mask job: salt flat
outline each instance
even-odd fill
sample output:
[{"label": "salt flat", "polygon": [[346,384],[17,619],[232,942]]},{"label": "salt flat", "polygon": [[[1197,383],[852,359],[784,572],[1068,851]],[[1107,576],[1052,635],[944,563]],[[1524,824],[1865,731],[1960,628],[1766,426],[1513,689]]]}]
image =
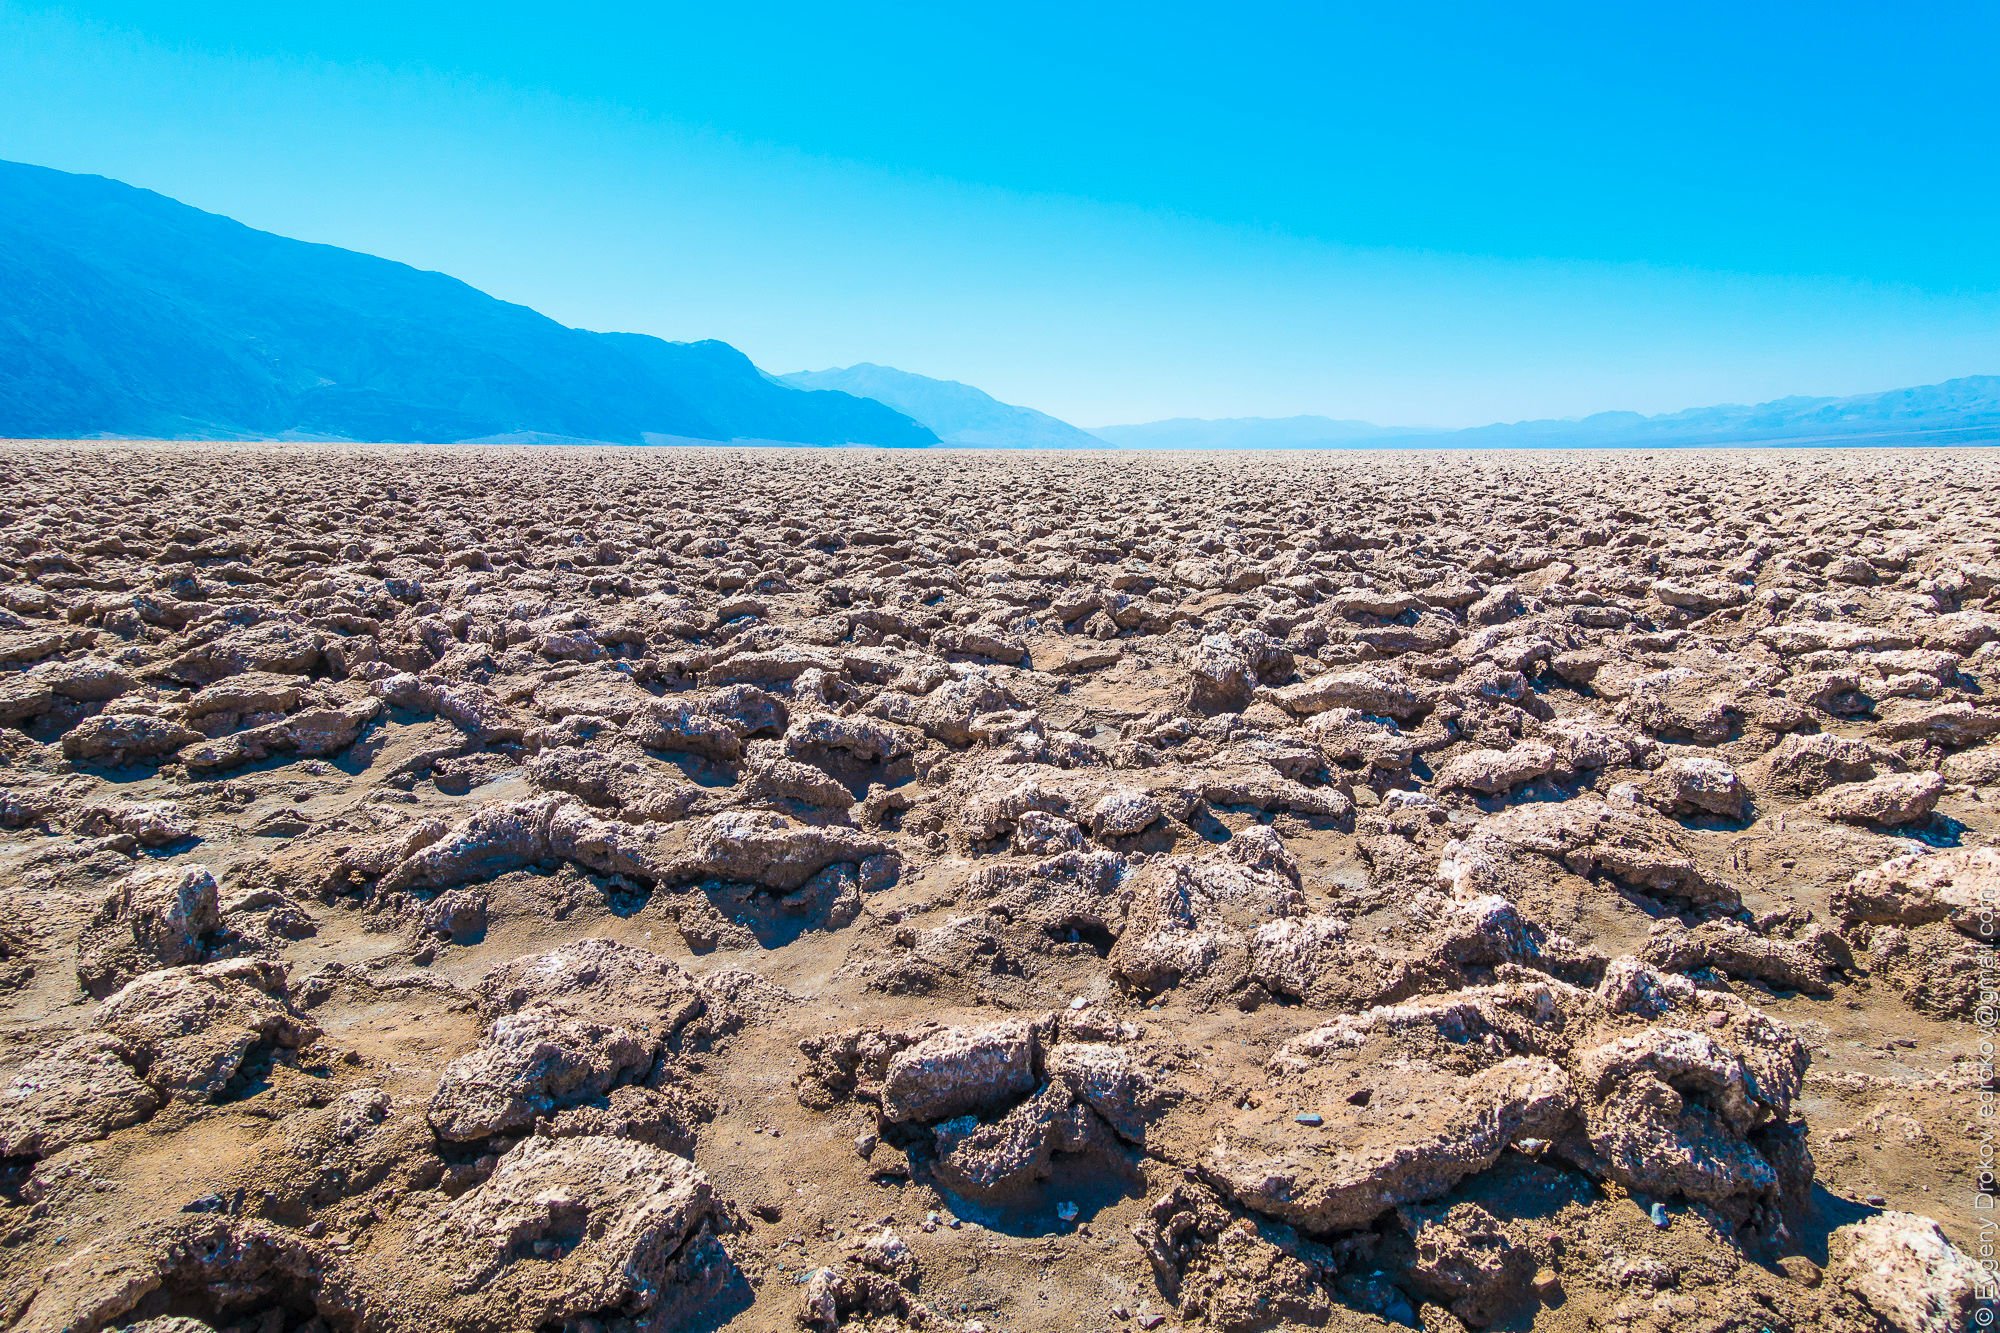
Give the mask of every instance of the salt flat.
[{"label": "salt flat", "polygon": [[1372,1327],[1848,1330],[1963,1327],[1973,1305],[1967,1248],[1975,1244],[1980,991],[2000,966],[1980,913],[2000,891],[2000,453],[1984,451],[1175,454],[217,446],[17,442],[0,459],[0,1318],[28,1330],[784,1328]]}]

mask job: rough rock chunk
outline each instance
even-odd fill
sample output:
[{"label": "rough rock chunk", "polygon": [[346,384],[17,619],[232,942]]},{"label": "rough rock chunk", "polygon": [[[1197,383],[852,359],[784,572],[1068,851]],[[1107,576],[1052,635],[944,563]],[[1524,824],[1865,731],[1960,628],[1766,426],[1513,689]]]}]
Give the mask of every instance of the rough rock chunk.
[{"label": "rough rock chunk", "polygon": [[1436,783],[1440,788],[1466,790],[1488,795],[1500,795],[1555,771],[1559,762],[1554,749],[1540,742],[1525,742],[1507,750],[1479,749],[1458,754],[1437,770]]},{"label": "rough rock chunk", "polygon": [[1847,823],[1892,827],[1913,823],[1929,816],[1946,786],[1941,775],[1933,772],[1888,775],[1863,782],[1844,784],[1828,789],[1813,801],[1814,808],[1830,819]]},{"label": "rough rock chunk", "polygon": [[0,1094],[0,1157],[42,1158],[76,1143],[100,1139],[120,1128],[143,1121],[164,1104],[164,1097],[135,1073],[141,1062],[139,1050],[113,1034],[85,1033],[26,1063]]},{"label": "rough rock chunk", "polygon": [[489,1025],[478,1048],[447,1065],[430,1102],[429,1119],[440,1136],[453,1141],[472,1141],[532,1127],[538,1119],[601,1099],[621,1084],[669,1082],[673,1057],[687,1044],[700,1042],[731,1024],[727,1007],[713,1001],[677,964],[650,951],[595,938],[515,960],[496,969],[480,984],[479,1006]]},{"label": "rough rock chunk", "polygon": [[2000,913],[2000,848],[1980,847],[1911,854],[1894,858],[1873,869],[1861,873],[1833,894],[1831,906],[1844,923],[1913,927],[1941,920],[1968,936],[1996,943],[1990,931],[1982,932],[1981,912]]},{"label": "rough rock chunk", "polygon": [[114,885],[78,942],[77,979],[88,994],[101,999],[147,971],[197,962],[208,956],[222,927],[217,883],[203,866],[162,866],[135,871]]},{"label": "rough rock chunk", "polygon": [[1748,810],[1749,794],[1736,773],[1725,761],[1709,756],[1676,756],[1657,770],[1648,784],[1650,798],[1667,814],[1690,816],[1710,815],[1732,820],[1742,819]]},{"label": "rough rock chunk", "polygon": [[318,1039],[319,1029],[293,1009],[284,966],[254,959],[238,959],[148,972],[106,999],[98,1019],[101,1029],[121,1039],[140,1055],[145,1080],[169,1099],[219,1100],[254,1056],[301,1048]]},{"label": "rough rock chunk", "polygon": [[1981,1295],[1989,1286],[1978,1265],[1949,1242],[1935,1221],[1924,1217],[1892,1210],[1840,1228],[1831,1236],[1829,1281],[1858,1298],[1884,1325],[1898,1333],[1956,1333],[1974,1327],[1974,1320],[1992,1305]]},{"label": "rough rock chunk", "polygon": [[64,735],[62,745],[64,755],[73,760],[101,761],[117,765],[161,759],[203,739],[200,734],[168,719],[144,714],[101,714],[84,719]]},{"label": "rough rock chunk", "polygon": [[1178,986],[1198,983],[1205,994],[1218,997],[1236,990],[1250,975],[1253,932],[1270,922],[1302,915],[1304,904],[1296,870],[1275,834],[1261,827],[1238,836],[1223,849],[1198,861],[1176,856],[1151,861],[1131,888],[1132,909],[1110,957],[1114,976],[1144,997]]},{"label": "rough rock chunk", "polygon": [[705,1176],[685,1159],[632,1140],[581,1136],[530,1139],[506,1153],[489,1179],[450,1204],[417,1240],[432,1276],[411,1294],[431,1295],[439,1324],[477,1329],[578,1327],[582,1321],[628,1321],[647,1328],[682,1327],[740,1279],[720,1240],[733,1221]]},{"label": "rough rock chunk", "polygon": [[1145,1217],[1132,1230],[1160,1285],[1185,1320],[1201,1320],[1224,1333],[1252,1333],[1284,1322],[1319,1326],[1330,1313],[1322,1266],[1298,1255],[1305,1248],[1291,1229],[1231,1214],[1211,1190],[1190,1182],[1177,1184],[1149,1203]]},{"label": "rough rock chunk", "polygon": [[749,882],[785,892],[797,889],[816,874],[838,863],[855,863],[886,850],[886,843],[848,828],[803,825],[771,812],[731,811],[715,817],[690,833],[688,856],[693,874]]},{"label": "rough rock chunk", "polygon": [[937,1032],[896,1055],[888,1065],[882,1088],[882,1112],[892,1122],[930,1122],[977,1111],[1024,1096],[1036,1087],[1036,1037],[1030,1025],[1017,1021],[972,1028],[953,1028]]},{"label": "rough rock chunk", "polygon": [[[1492,1164],[1509,1145],[1523,1138],[1554,1139],[1566,1132],[1577,1109],[1569,1077],[1554,1061],[1514,1056],[1468,1078],[1411,1070],[1376,1086],[1365,1105],[1349,1101],[1347,1088],[1323,1096],[1318,1070],[1301,1075],[1284,1100],[1226,1117],[1203,1173],[1244,1207],[1318,1233],[1357,1228],[1397,1205],[1432,1198]],[[1295,1122],[1293,1105],[1311,1105],[1324,1123],[1309,1130]]]}]

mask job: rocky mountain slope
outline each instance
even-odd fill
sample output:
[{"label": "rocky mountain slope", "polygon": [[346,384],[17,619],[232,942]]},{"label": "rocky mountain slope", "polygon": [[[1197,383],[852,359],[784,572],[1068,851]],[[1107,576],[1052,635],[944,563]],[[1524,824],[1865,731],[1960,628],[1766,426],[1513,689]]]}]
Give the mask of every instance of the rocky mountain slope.
[{"label": "rocky mountain slope", "polygon": [[113,181],[0,162],[0,431],[0,437],[112,435],[169,438],[349,438],[423,442],[514,437],[640,442],[650,437],[915,445],[935,442],[933,433],[874,401],[836,392],[806,392],[774,382],[724,342],[671,343],[648,337],[579,331],[440,275],[361,254],[274,236]]},{"label": "rocky mountain slope", "polygon": [[1106,442],[1045,413],[1000,402],[977,388],[956,382],[939,380],[879,365],[861,363],[848,367],[783,375],[784,382],[803,388],[839,390],[880,401],[932,429],[944,443],[970,447],[1025,448],[1102,448]]}]

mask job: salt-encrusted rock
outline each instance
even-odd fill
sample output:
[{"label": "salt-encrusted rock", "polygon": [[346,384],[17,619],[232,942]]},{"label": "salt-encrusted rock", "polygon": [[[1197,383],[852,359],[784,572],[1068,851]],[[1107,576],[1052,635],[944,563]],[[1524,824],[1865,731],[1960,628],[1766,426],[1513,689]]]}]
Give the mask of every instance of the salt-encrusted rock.
[{"label": "salt-encrusted rock", "polygon": [[651,1328],[683,1327],[739,1277],[720,1240],[734,1223],[706,1177],[687,1159],[626,1139],[584,1136],[529,1139],[505,1154],[488,1180],[450,1203],[418,1238],[424,1263],[394,1282],[412,1297],[429,1297],[438,1324],[481,1329],[573,1327],[583,1320],[620,1320]]},{"label": "salt-encrusted rock", "polygon": [[881,1096],[883,1113],[890,1122],[932,1122],[980,1110],[1024,1096],[1036,1087],[1037,1038],[1031,1025],[1014,1021],[971,1028],[953,1028],[939,1031],[897,1054],[887,1065]]},{"label": "salt-encrusted rock", "polygon": [[1709,968],[1736,978],[1758,980],[1774,987],[1812,994],[1830,993],[1826,978],[1832,964],[1817,939],[1807,942],[1767,937],[1735,921],[1720,920],[1703,922],[1690,929],[1671,919],[1655,923],[1643,955],[1645,962],[1664,970],[1686,972]]},{"label": "salt-encrusted rock", "polygon": [[172,677],[196,684],[207,684],[228,676],[254,671],[301,675],[309,674],[320,661],[324,635],[287,620],[273,620],[224,632],[220,636],[184,651],[165,668]]},{"label": "salt-encrusted rock", "polygon": [[72,830],[82,836],[124,839],[139,847],[158,849],[195,837],[195,825],[184,807],[173,801],[126,802],[105,801],[90,803],[77,808],[71,815],[70,824]]},{"label": "salt-encrusted rock", "polygon": [[1631,683],[1624,704],[1625,720],[1658,740],[1713,745],[1729,740],[1745,714],[1724,683],[1687,667],[1673,667],[1643,676]]},{"label": "salt-encrusted rock", "polygon": [[[1515,1056],[1467,1078],[1415,1069],[1376,1084],[1365,1106],[1339,1096],[1321,1096],[1316,1073],[1300,1074],[1282,1098],[1267,1097],[1260,1107],[1224,1115],[1215,1146],[1204,1161],[1204,1174],[1244,1207],[1318,1233],[1360,1228],[1395,1205],[1436,1197],[1463,1178],[1488,1168],[1509,1145],[1523,1138],[1552,1139],[1565,1134],[1577,1109],[1569,1078],[1554,1061]],[[1324,1123],[1309,1129],[1297,1124],[1293,1111],[1299,1105],[1311,1105]]]},{"label": "salt-encrusted rock", "polygon": [[1442,789],[1466,790],[1488,795],[1500,795],[1555,771],[1559,762],[1555,751],[1546,744],[1529,740],[1506,750],[1480,749],[1459,753],[1439,768],[1434,782]]},{"label": "salt-encrusted rock", "polygon": [[194,772],[214,772],[266,759],[275,754],[294,754],[305,759],[337,754],[355,742],[363,729],[381,713],[381,703],[371,696],[337,707],[306,709],[279,720],[194,745],[185,750],[181,760]]},{"label": "salt-encrusted rock", "polygon": [[492,971],[479,988],[480,1013],[489,1023],[479,1047],[446,1066],[429,1105],[430,1122],[443,1139],[471,1141],[532,1127],[538,1119],[599,1099],[621,1085],[659,1081],[680,1050],[727,1028],[732,1018],[675,963],[650,951],[595,938],[515,960]]},{"label": "salt-encrusted rock", "polygon": [[1316,1327],[1326,1319],[1330,1306],[1321,1266],[1298,1253],[1307,1248],[1289,1228],[1258,1223],[1231,1212],[1209,1188],[1184,1180],[1149,1203],[1146,1214],[1132,1232],[1149,1261],[1159,1285],[1184,1319],[1205,1321],[1207,1326],[1228,1333],[1247,1333],[1284,1322]]},{"label": "salt-encrusted rock", "polygon": [[211,1208],[147,1219],[142,1212],[115,1220],[100,1238],[46,1269],[19,1324],[20,1328],[89,1331],[141,1328],[168,1333],[200,1333],[215,1326],[206,1320],[173,1315],[170,1310],[196,1308],[225,1327],[241,1327],[234,1318],[264,1311],[302,1314],[305,1326],[361,1328],[366,1301],[342,1255],[299,1230]]},{"label": "salt-encrusted rock", "polygon": [[892,690],[879,694],[871,707],[889,721],[914,726],[928,736],[948,746],[963,747],[973,743],[975,721],[981,717],[1017,707],[1019,701],[983,669],[974,669],[961,676],[944,679],[916,700]]},{"label": "salt-encrusted rock", "polygon": [[1667,814],[1682,816],[1710,815],[1733,820],[1743,819],[1748,809],[1749,793],[1734,770],[1723,760],[1707,755],[1682,755],[1671,758],[1652,775],[1647,784],[1647,796]]},{"label": "salt-encrusted rock", "polygon": [[751,760],[745,778],[744,793],[754,799],[772,802],[795,802],[802,806],[831,811],[843,811],[854,802],[854,795],[843,783],[815,765],[779,756],[759,756]]},{"label": "salt-encrusted rock", "polygon": [[627,738],[648,749],[683,752],[715,760],[732,760],[740,756],[747,737],[779,733],[785,728],[787,715],[783,701],[752,685],[737,685],[687,698],[665,700],[637,711],[624,728]]},{"label": "salt-encrusted rock", "polygon": [[1160,802],[1147,793],[1127,788],[1118,788],[1106,794],[1088,809],[1085,820],[1094,836],[1105,838],[1119,838],[1135,836],[1165,817]]},{"label": "salt-encrusted rock", "polygon": [[[18,725],[40,717],[50,712],[56,705],[57,696],[48,683],[30,676],[17,675],[10,677],[0,677],[0,725],[9,726]],[[84,757],[80,754],[69,757]]]},{"label": "salt-encrusted rock", "polygon": [[62,746],[64,756],[73,760],[99,761],[119,765],[161,759],[203,739],[199,733],[169,719],[141,713],[105,713],[84,719],[63,735]]},{"label": "salt-encrusted rock", "polygon": [[615,1084],[642,1076],[651,1066],[655,1047],[642,1031],[627,1026],[536,1010],[496,1018],[478,1048],[447,1065],[430,1105],[431,1123],[443,1139],[466,1141],[530,1127],[540,1116],[605,1095]]},{"label": "salt-encrusted rock", "polygon": [[233,730],[247,719],[287,714],[298,707],[307,691],[296,677],[264,672],[252,672],[223,680],[196,691],[185,706],[184,715],[188,723],[212,734],[218,728]]},{"label": "salt-encrusted rock", "polygon": [[525,722],[474,681],[444,679],[436,675],[402,672],[374,681],[370,690],[392,706],[433,715],[451,724],[479,743],[519,741],[527,728]]},{"label": "salt-encrusted rock", "polygon": [[383,875],[383,888],[446,888],[469,882],[478,882],[549,857],[549,822],[563,803],[557,797],[484,805],[444,835],[428,842]]},{"label": "salt-encrusted rock", "polygon": [[1481,822],[1470,835],[1448,846],[1439,871],[1456,897],[1505,891],[1522,857],[1546,857],[1581,877],[1606,877],[1631,890],[1701,906],[1733,907],[1738,900],[1734,888],[1703,871],[1679,845],[1679,827],[1647,807],[1581,795],[1566,801],[1517,806]]},{"label": "salt-encrusted rock", "polygon": [[1055,1044],[1046,1055],[1047,1075],[1052,1083],[1061,1083],[1075,1101],[1096,1114],[1122,1138],[1135,1143],[1143,1141],[1146,1124],[1158,1110],[1163,1093],[1154,1078],[1129,1049],[1115,1043],[1074,1041]]},{"label": "salt-encrusted rock", "polygon": [[144,972],[201,961],[211,953],[222,927],[217,884],[205,866],[160,866],[135,871],[114,885],[78,941],[77,979],[92,997],[103,998]]},{"label": "salt-encrusted rock", "polygon": [[1124,930],[1129,896],[1120,890],[1125,871],[1125,860],[1107,851],[1066,851],[1029,864],[1007,863],[988,866],[971,875],[960,890],[960,902],[969,909],[979,909],[1034,926],[1053,939],[1079,934],[1108,945]]},{"label": "salt-encrusted rock", "polygon": [[36,669],[34,676],[62,698],[84,702],[107,702],[138,688],[138,681],[129,671],[115,663],[98,657],[86,657],[71,661],[46,664]]},{"label": "salt-encrusted rock", "polygon": [[1449,1206],[1404,1205],[1397,1216],[1409,1239],[1407,1270],[1411,1290],[1445,1305],[1455,1317],[1474,1327],[1486,1327],[1527,1302],[1540,1257],[1527,1236],[1530,1227],[1523,1223],[1508,1224],[1478,1203],[1467,1202]]},{"label": "salt-encrusted rock", "polygon": [[1781,1089],[1764,1089],[1731,1050],[1706,1032],[1661,1026],[1610,1041],[1582,1054],[1579,1067],[1588,1142],[1612,1177],[1631,1189],[1666,1197],[1684,1197],[1710,1203],[1775,1193],[1780,1183],[1776,1168],[1748,1139],[1751,1130],[1789,1109]]},{"label": "salt-encrusted rock", "polygon": [[1963,1333],[1992,1305],[1983,1295],[1989,1285],[1976,1262],[1953,1246],[1934,1220],[1904,1212],[1887,1211],[1837,1229],[1829,1240],[1828,1282],[1856,1297],[1883,1326],[1898,1333]]},{"label": "salt-encrusted rock", "polygon": [[906,756],[915,748],[909,732],[872,718],[840,716],[822,713],[793,719],[783,735],[784,748],[792,755],[805,758],[831,753],[844,754],[860,762],[879,764]]},{"label": "salt-encrusted rock", "polygon": [[1218,997],[1237,989],[1250,973],[1253,933],[1270,922],[1303,915],[1304,901],[1295,867],[1275,834],[1258,825],[1200,861],[1172,855],[1151,861],[1131,886],[1131,909],[1110,959],[1114,975],[1137,994],[1149,996],[1177,986],[1198,984],[1205,994]]},{"label": "salt-encrusted rock", "polygon": [[110,1033],[94,1032],[82,1034],[27,1062],[0,1093],[0,1156],[36,1159],[54,1154],[75,1143],[101,1139],[116,1130],[145,1120],[164,1104],[165,1098],[136,1073],[142,1062],[139,1049]]},{"label": "salt-encrusted rock", "polygon": [[[1900,856],[1855,876],[1848,884],[1834,891],[1831,907],[1844,923],[1915,927],[1942,920],[1969,937],[2000,943],[2000,911],[2000,848],[1959,848]],[[1988,918],[1987,928],[1982,931],[1982,917]]]},{"label": "salt-encrusted rock", "polygon": [[98,1026],[137,1053],[145,1081],[168,1099],[219,1100],[252,1055],[292,1050],[312,1044],[320,1030],[293,1007],[284,966],[256,959],[236,959],[147,972],[106,999],[99,1014]]},{"label": "salt-encrusted rock", "polygon": [[1201,714],[1239,711],[1249,704],[1256,685],[1256,676],[1248,656],[1224,635],[1207,635],[1200,640],[1188,655],[1189,685],[1186,703],[1191,711]]},{"label": "salt-encrusted rock", "polygon": [[729,811],[693,828],[689,836],[687,868],[696,874],[749,882],[785,892],[797,889],[818,872],[839,863],[855,863],[886,850],[887,843],[849,828],[803,825],[772,812]]},{"label": "salt-encrusted rock", "polygon": [[1768,759],[1768,781],[1775,790],[1794,796],[1814,796],[1836,785],[1863,781],[1900,768],[1900,762],[1893,752],[1863,740],[1818,732],[1788,735],[1783,738]]},{"label": "salt-encrusted rock", "polygon": [[627,820],[670,822],[683,818],[701,804],[704,789],[683,779],[679,773],[661,761],[607,753],[581,746],[560,745],[539,751],[525,766],[524,774],[533,785],[546,791],[568,793],[595,807],[608,807]]},{"label": "salt-encrusted rock", "polygon": [[1371,670],[1334,670],[1272,692],[1273,701],[1290,713],[1306,716],[1337,708],[1348,708],[1365,715],[1386,716],[1407,723],[1425,710],[1425,702],[1416,689],[1396,674]]},{"label": "salt-encrusted rock", "polygon": [[1846,823],[1892,827],[1913,823],[1928,817],[1945,789],[1944,779],[1936,771],[1888,775],[1863,782],[1845,784],[1829,788],[1813,801],[1813,807],[1827,818]]}]

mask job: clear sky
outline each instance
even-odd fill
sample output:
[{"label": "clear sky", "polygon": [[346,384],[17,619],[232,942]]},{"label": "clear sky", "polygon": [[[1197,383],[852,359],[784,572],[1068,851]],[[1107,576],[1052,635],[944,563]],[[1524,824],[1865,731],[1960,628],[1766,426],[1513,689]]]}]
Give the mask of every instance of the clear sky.
[{"label": "clear sky", "polygon": [[2000,370],[2000,4],[1342,4],[1008,3],[450,4],[441,0],[35,4],[0,0],[0,157],[116,177],[267,229],[439,269],[578,326],[730,341],[776,372],[870,360],[971,383],[1088,426],[1166,417],[1316,414],[1443,426],[1878,389]]}]

